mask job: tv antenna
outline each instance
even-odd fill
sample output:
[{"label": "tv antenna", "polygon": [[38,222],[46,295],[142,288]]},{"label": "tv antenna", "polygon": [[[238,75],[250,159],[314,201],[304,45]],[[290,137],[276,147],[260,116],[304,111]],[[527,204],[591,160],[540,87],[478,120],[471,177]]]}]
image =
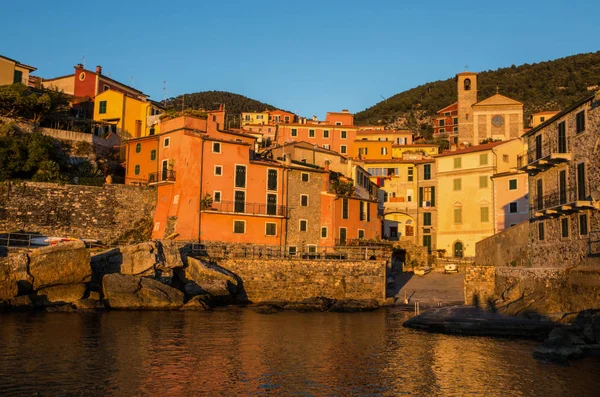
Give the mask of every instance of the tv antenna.
[{"label": "tv antenna", "polygon": [[86,56],[84,56],[86,55],[82,56],[82,60],[83,68],[85,69],[86,60]]}]

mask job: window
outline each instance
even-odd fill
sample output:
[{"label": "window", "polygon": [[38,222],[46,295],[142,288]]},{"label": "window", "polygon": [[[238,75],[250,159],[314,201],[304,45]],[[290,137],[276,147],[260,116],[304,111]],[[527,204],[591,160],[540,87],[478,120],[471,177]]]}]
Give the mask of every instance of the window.
[{"label": "window", "polygon": [[212,148],[212,152],[215,153],[221,153],[221,143],[217,142],[213,142]]},{"label": "window", "polygon": [[445,133],[445,128],[440,128],[439,133]]},{"label": "window", "polygon": [[426,226],[431,226],[432,223],[431,219],[431,213],[429,212],[424,212],[423,215],[423,225]]},{"label": "window", "polygon": [[453,127],[453,132],[458,132],[458,127]]},{"label": "window", "polygon": [[242,165],[236,165],[235,186],[236,187],[241,188],[245,188],[246,186],[246,166]]},{"label": "window", "polygon": [[489,222],[489,207],[481,207],[480,210],[480,221],[483,222]]},{"label": "window", "polygon": [[243,191],[234,191],[234,212],[240,213],[244,213],[245,211],[245,192]]},{"label": "window", "polygon": [[360,221],[364,221],[366,219],[365,204],[364,202],[360,201],[360,205],[359,218]]},{"label": "window", "polygon": [[215,166],[214,167],[214,175],[217,176],[222,176],[222,166],[218,165],[217,165]]},{"label": "window", "polygon": [[307,220],[300,220],[299,223],[299,230],[303,232],[306,232],[307,230]]},{"label": "window", "polygon": [[430,235],[424,235],[423,238],[423,246],[428,248],[428,253],[432,252],[431,251],[431,249],[432,239]]},{"label": "window", "polygon": [[278,174],[277,170],[272,169],[268,169],[267,174],[268,178],[267,183],[267,190],[274,191],[278,190],[277,189],[278,182],[277,180]]},{"label": "window", "polygon": [[135,175],[139,175],[140,173],[140,165],[135,165],[134,171]]},{"label": "window", "polygon": [[414,168],[412,167],[408,167],[408,181],[411,182],[413,181],[414,173]]},{"label": "window", "polygon": [[347,131],[341,131],[341,139],[346,139],[347,137]]},{"label": "window", "polygon": [[564,238],[568,238],[569,236],[569,219],[565,217],[561,219],[561,236]]},{"label": "window", "polygon": [[488,177],[484,175],[479,177],[479,187],[482,188],[487,188],[488,186]]},{"label": "window", "polygon": [[585,111],[582,111],[576,114],[576,133],[580,133],[584,131],[585,131]]},{"label": "window", "polygon": [[364,239],[365,235],[365,231],[362,229],[358,229],[358,239]]},{"label": "window", "polygon": [[585,167],[585,163],[581,163],[577,164],[577,199],[580,200],[586,200],[586,188]]},{"label": "window", "polygon": [[584,236],[588,234],[588,229],[587,214],[583,214],[579,215],[579,234],[582,236]]},{"label": "window", "polygon": [[328,231],[327,227],[322,227],[321,230],[321,238],[327,238],[328,232]]},{"label": "window", "polygon": [[307,173],[301,173],[301,181],[304,182],[308,182],[309,180],[309,174]]},{"label": "window", "polygon": [[541,221],[538,225],[538,240],[543,241],[545,238],[545,232],[544,223],[542,222]]},{"label": "window", "polygon": [[276,223],[271,223],[267,222],[266,224],[265,222],[265,235],[270,236],[276,236]]},{"label": "window", "polygon": [[486,153],[482,154],[480,154],[480,165],[488,165],[488,154]]},{"label": "window", "polygon": [[329,138],[329,130],[324,130],[323,133],[323,138]]},{"label": "window", "polygon": [[429,164],[425,164],[424,167],[424,180],[430,180],[431,178],[431,165]]},{"label": "window", "polygon": [[106,85],[103,86],[103,91],[106,91],[110,89],[110,86]]},{"label": "window", "polygon": [[458,124],[458,118],[453,118],[453,124]]},{"label": "window", "polygon": [[509,190],[517,190],[518,186],[517,179],[513,179],[509,180]]},{"label": "window", "polygon": [[543,116],[540,117],[540,122],[544,122],[545,121],[545,117]]},{"label": "window", "polygon": [[18,70],[14,70],[13,81],[13,83],[23,83],[23,79],[22,76],[23,72]]},{"label": "window", "polygon": [[468,78],[464,80],[464,90],[466,91],[471,89],[471,80]]},{"label": "window", "polygon": [[387,147],[382,147],[381,149],[381,153],[382,155],[386,155],[387,153]]},{"label": "window", "polygon": [[517,213],[518,211],[518,203],[516,202],[511,202],[509,205],[509,213]]},{"label": "window", "polygon": [[309,138],[314,138],[315,136],[315,130],[311,129],[310,131],[309,129]]},{"label": "window", "polygon": [[269,193],[268,195],[267,193],[267,205],[266,209],[267,215],[277,215],[277,196],[278,195]]},{"label": "window", "polygon": [[419,187],[419,207],[435,207],[435,187],[433,186],[431,187]]},{"label": "window", "polygon": [[346,244],[347,230],[345,227],[340,227],[339,232],[339,241],[340,245],[344,245]]},{"label": "window", "polygon": [[169,147],[170,145],[170,138],[165,138],[163,142],[163,146],[165,147]]},{"label": "window", "polygon": [[237,234],[244,234],[245,232],[245,221],[241,220],[234,220],[234,233]]},{"label": "window", "polygon": [[295,246],[292,246],[288,247],[288,255],[291,256],[295,256],[297,252],[297,250]]},{"label": "window", "polygon": [[308,206],[308,195],[301,194],[301,206],[306,207]]},{"label": "window", "polygon": [[100,101],[99,104],[99,114],[105,114],[107,111],[107,101]]},{"label": "window", "polygon": [[462,182],[461,178],[457,178],[453,180],[453,190],[456,191],[461,191],[462,189]]},{"label": "window", "polygon": [[460,157],[456,158],[454,158],[454,169],[458,169],[462,168],[462,162]]},{"label": "window", "polygon": [[339,122],[339,121],[334,124],[337,126],[341,126],[342,124],[342,122]]},{"label": "window", "polygon": [[136,146],[135,152],[138,153],[142,152],[141,151],[141,143],[137,143]]},{"label": "window", "polygon": [[288,116],[284,116],[284,121],[285,123],[289,123],[290,119],[290,117]]},{"label": "window", "polygon": [[371,203],[366,203],[366,208],[367,222],[370,222],[371,221],[370,204]]},{"label": "window", "polygon": [[149,130],[149,135],[155,135],[155,128],[153,127],[152,126]]},{"label": "window", "polygon": [[393,237],[398,237],[398,228],[395,226],[390,226],[390,237],[395,238]]},{"label": "window", "polygon": [[439,122],[439,126],[441,127],[445,126],[445,121],[444,119],[440,119]]},{"label": "window", "polygon": [[328,144],[323,144],[323,148],[326,149],[330,150],[328,149],[330,149],[330,145]]},{"label": "window", "polygon": [[213,194],[213,202],[216,203],[220,203],[221,201],[221,192],[219,191],[214,191]]},{"label": "window", "polygon": [[341,145],[340,148],[340,153],[345,154],[347,153],[347,149],[346,145]]},{"label": "window", "polygon": [[349,203],[347,198],[343,198],[342,201],[342,219],[348,219],[349,213],[348,215],[349,209],[348,211]]},{"label": "window", "polygon": [[291,128],[291,136],[293,137],[297,137],[297,129],[293,128],[292,130]]},{"label": "window", "polygon": [[462,208],[455,208],[454,211],[454,224],[462,224]]},{"label": "window", "polygon": [[156,150],[152,150],[150,154],[151,161],[155,161],[156,160],[156,156],[157,154]]}]

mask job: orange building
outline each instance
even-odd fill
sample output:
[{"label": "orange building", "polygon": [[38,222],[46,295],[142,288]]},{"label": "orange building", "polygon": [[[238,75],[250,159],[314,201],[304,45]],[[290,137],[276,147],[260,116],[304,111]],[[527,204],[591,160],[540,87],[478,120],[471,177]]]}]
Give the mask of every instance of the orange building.
[{"label": "orange building", "polygon": [[[453,138],[458,136],[458,102],[456,102],[438,111],[438,115],[434,121],[434,137],[443,136],[449,136]],[[453,139],[451,143],[455,143]]]},{"label": "orange building", "polygon": [[286,123],[284,124],[294,123],[296,120],[297,116],[293,113],[281,110],[274,110],[269,112],[269,123],[273,124],[277,124]]}]

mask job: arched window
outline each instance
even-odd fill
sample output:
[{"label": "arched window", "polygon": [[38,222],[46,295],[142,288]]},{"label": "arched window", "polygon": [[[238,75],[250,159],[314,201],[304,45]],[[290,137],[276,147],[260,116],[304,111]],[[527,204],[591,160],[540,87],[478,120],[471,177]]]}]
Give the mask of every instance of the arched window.
[{"label": "arched window", "polygon": [[141,143],[137,143],[136,146],[136,153],[140,153],[141,151]]},{"label": "arched window", "polygon": [[471,80],[467,78],[467,79],[464,80],[464,90],[467,91],[465,90],[470,90],[471,88]]}]

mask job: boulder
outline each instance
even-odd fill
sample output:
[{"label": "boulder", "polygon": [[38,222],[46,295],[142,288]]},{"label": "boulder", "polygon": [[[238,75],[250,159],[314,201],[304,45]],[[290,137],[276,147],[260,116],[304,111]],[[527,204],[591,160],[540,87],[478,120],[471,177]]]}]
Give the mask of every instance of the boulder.
[{"label": "boulder", "polygon": [[[205,262],[192,257],[187,257],[187,266],[176,269],[177,275],[185,285],[184,289],[189,297],[201,294],[208,294],[215,300],[220,303],[229,303],[233,302],[238,290],[239,283],[237,276],[225,269],[213,263]],[[188,285],[195,282],[196,286]]]},{"label": "boulder", "polygon": [[0,261],[0,300],[7,300],[19,295],[23,295],[31,292],[33,279],[29,274],[27,269],[29,261],[28,257],[26,253],[18,253],[20,254],[13,255]]},{"label": "boulder", "polygon": [[284,310],[284,309],[281,305],[270,303],[262,303],[260,304],[256,304],[258,305],[252,307],[252,310],[260,314],[275,314],[280,312]]},{"label": "boulder", "polygon": [[164,240],[157,243],[159,254],[159,262],[156,267],[161,270],[164,269],[172,269],[182,267],[186,264],[188,254],[191,253],[191,248],[187,245],[182,247],[172,240]]},{"label": "boulder", "polygon": [[155,267],[159,262],[158,250],[156,242],[145,242],[137,244],[121,247],[119,248],[121,256],[120,274],[144,276],[155,276]]},{"label": "boulder", "polygon": [[102,284],[104,298],[106,303],[110,308],[117,309],[177,309],[183,305],[183,293],[156,280],[149,278],[130,275],[114,274],[109,274],[104,276]]},{"label": "boulder", "polygon": [[86,291],[86,285],[82,283],[77,284],[63,285],[48,287],[37,291],[37,293],[34,299],[36,304],[44,306],[60,304],[71,303],[81,299],[84,295]]},{"label": "boulder", "polygon": [[374,300],[341,300],[334,303],[328,311],[335,312],[342,312],[346,313],[355,312],[371,311],[379,309],[379,304]]},{"label": "boulder", "polygon": [[74,241],[51,246],[45,247],[32,251],[29,255],[29,273],[33,278],[33,290],[39,290],[51,286],[82,283],[89,281],[91,276],[90,257],[89,253],[82,241]]},{"label": "boulder", "polygon": [[199,295],[194,297],[185,304],[180,310],[189,311],[206,311],[211,310],[211,300],[210,296],[206,295]]},{"label": "boulder", "polygon": [[286,304],[285,307],[286,310],[295,310],[301,312],[312,312],[317,311],[321,312],[328,311],[334,302],[333,300],[323,297],[316,297],[312,298],[305,299],[299,302],[291,302]]},{"label": "boulder", "polygon": [[80,299],[72,303],[72,306],[76,308],[78,310],[100,310],[104,308],[104,306],[97,300],[90,298],[86,298],[84,299]]},{"label": "boulder", "polygon": [[570,359],[582,357],[583,353],[581,346],[585,344],[585,342],[580,336],[569,330],[562,328],[554,328],[550,333],[547,339],[540,345],[536,349],[534,353],[534,357],[553,361],[564,362]]},{"label": "boulder", "polygon": [[92,273],[91,284],[96,287],[101,287],[103,276],[107,274],[120,273],[123,257],[120,248],[113,248],[108,250],[92,255],[90,264],[91,264]]}]

